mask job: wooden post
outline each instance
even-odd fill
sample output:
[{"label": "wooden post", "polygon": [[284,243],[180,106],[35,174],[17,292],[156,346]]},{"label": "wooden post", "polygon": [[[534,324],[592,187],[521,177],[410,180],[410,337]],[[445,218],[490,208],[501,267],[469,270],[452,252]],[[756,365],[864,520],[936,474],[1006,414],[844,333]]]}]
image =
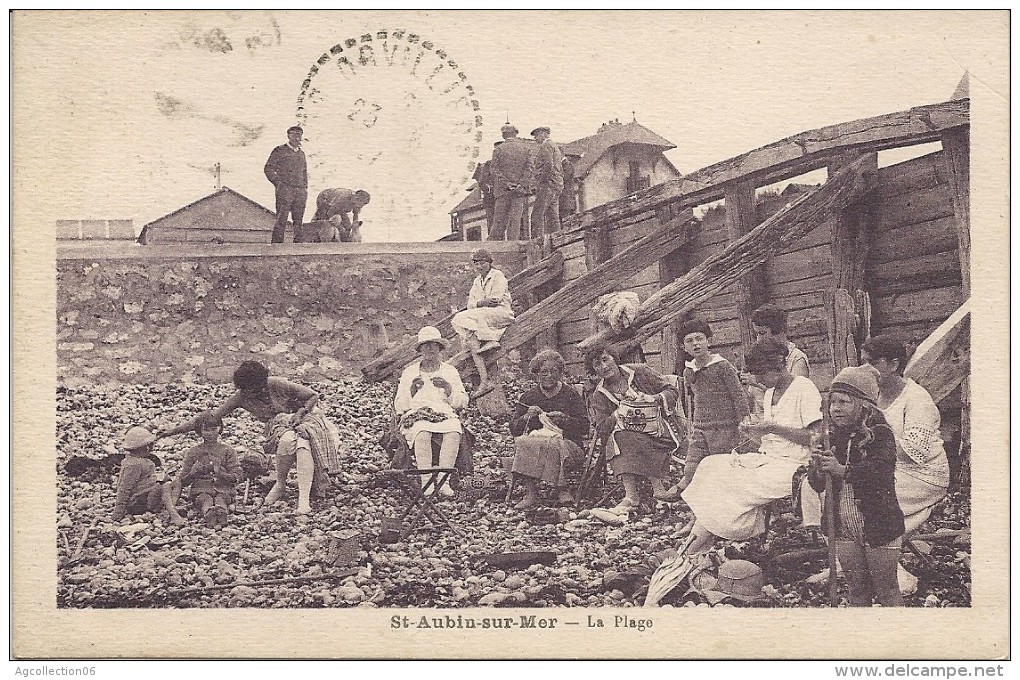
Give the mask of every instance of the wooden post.
[{"label": "wooden post", "polygon": [[[963,297],[969,300],[971,287],[970,264],[971,256],[969,177],[969,160],[970,150],[969,127],[963,127],[948,131],[942,136],[943,159],[950,185],[957,231]],[[962,411],[961,416],[961,436],[964,442],[970,442],[970,400],[969,379],[964,379],[961,388]],[[960,86],[965,86],[964,80]]]},{"label": "wooden post", "polygon": [[[676,321],[662,330],[660,357],[661,364],[664,371],[668,373],[677,373],[680,367],[681,351],[681,341],[677,334],[680,321]],[[688,249],[684,247],[659,260],[658,267],[659,288],[665,287],[685,274],[691,266]],[[659,216],[660,222],[664,225],[668,224],[671,217],[671,210],[664,210]],[[689,208],[682,212],[693,217],[693,210]]]},{"label": "wooden post", "polygon": [[951,190],[959,248],[959,252],[964,298],[970,297],[970,227],[969,210],[970,206],[969,187],[969,128],[958,128],[945,133],[942,138],[943,160]]},{"label": "wooden post", "polygon": [[[866,195],[863,200],[838,211],[832,223],[830,248],[833,274],[833,291],[827,292],[824,298],[830,335],[831,352],[834,375],[847,366],[856,366],[859,362],[859,346],[863,341],[869,315],[865,279],[865,264],[868,250],[869,234],[873,227],[875,216],[872,203]],[[841,156],[832,160],[827,167],[830,175],[856,160],[858,156]],[[867,170],[877,171],[877,154],[870,154]]]},{"label": "wooden post", "polygon": [[[729,242],[733,243],[743,237],[759,224],[754,185],[751,181],[732,184],[727,184],[724,189],[725,223]],[[738,280],[734,286],[740,327],[742,352],[746,355],[754,343],[755,337],[750,319],[751,313],[766,300],[764,269],[760,265]]]}]

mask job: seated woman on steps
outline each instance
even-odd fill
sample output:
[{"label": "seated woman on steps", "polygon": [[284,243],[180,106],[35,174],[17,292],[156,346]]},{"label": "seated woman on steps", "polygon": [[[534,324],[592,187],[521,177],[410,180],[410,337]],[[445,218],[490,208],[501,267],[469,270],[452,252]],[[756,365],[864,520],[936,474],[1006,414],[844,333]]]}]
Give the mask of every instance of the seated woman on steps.
[{"label": "seated woman on steps", "polygon": [[[402,372],[394,402],[394,409],[397,415],[400,433],[413,450],[417,468],[432,468],[432,434],[441,434],[442,438],[438,467],[453,468],[456,463],[464,430],[456,411],[467,406],[468,398],[457,370],[452,365],[441,360],[441,353],[449,344],[434,326],[425,326],[417,334],[417,350],[421,357],[408,365]],[[450,498],[455,493],[447,481],[437,492]],[[423,476],[421,480],[423,487],[429,479]]]},{"label": "seated woman on steps", "polygon": [[475,396],[479,397],[495,389],[495,385],[490,381],[483,354],[500,346],[499,342],[505,330],[514,320],[507,280],[503,272],[492,267],[492,255],[486,249],[477,249],[472,255],[472,263],[477,273],[470,290],[466,309],[456,313],[451,321],[453,327],[469,350],[480,380]]},{"label": "seated woman on steps", "polygon": [[567,486],[565,470],[570,460],[580,461],[582,454],[582,440],[588,431],[589,423],[586,407],[580,395],[562,380],[565,364],[563,357],[555,350],[543,350],[530,361],[529,371],[537,377],[538,385],[523,394],[510,421],[510,429],[515,438],[515,452],[512,471],[519,479],[525,490],[525,498],[514,507],[521,510],[539,505],[538,482],[543,481],[558,489],[558,501],[572,502]]}]

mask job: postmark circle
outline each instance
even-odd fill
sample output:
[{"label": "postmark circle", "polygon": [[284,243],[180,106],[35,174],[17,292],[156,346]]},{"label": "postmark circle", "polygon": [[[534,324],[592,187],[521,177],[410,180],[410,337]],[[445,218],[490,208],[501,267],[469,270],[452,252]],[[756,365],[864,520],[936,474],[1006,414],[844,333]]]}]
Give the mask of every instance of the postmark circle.
[{"label": "postmark circle", "polygon": [[[370,219],[419,220],[446,214],[453,199],[459,199],[470,182],[479,158],[483,119],[476,93],[459,64],[444,50],[418,34],[401,29],[376,31],[340,41],[319,57],[302,84],[295,115],[303,127],[311,186],[363,189],[371,193]],[[369,228],[365,240],[372,240],[373,229]],[[435,225],[435,231],[447,225]]]}]

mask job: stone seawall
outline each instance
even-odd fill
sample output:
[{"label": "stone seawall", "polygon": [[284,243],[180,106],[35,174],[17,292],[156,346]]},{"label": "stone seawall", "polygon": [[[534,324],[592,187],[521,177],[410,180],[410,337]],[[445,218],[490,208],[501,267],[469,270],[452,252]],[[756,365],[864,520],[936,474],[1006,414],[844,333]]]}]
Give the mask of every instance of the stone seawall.
[{"label": "stone seawall", "polygon": [[[358,244],[219,246],[163,246],[60,248],[57,253],[57,379],[63,384],[102,383],[229,382],[234,368],[245,359],[263,360],[274,374],[310,381],[352,376],[388,342],[399,341],[449,314],[451,306],[463,306],[473,277],[469,254],[478,243],[414,243],[406,244]],[[516,243],[487,244],[498,266],[510,277],[524,268],[523,245]]]}]

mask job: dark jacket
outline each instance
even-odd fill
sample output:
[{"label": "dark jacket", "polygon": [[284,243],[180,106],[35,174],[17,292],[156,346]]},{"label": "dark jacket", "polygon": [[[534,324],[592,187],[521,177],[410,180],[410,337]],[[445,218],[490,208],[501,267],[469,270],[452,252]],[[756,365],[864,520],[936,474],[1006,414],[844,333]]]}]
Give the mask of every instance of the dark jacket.
[{"label": "dark jacket", "polygon": [[290,187],[301,188],[307,188],[308,184],[306,159],[304,151],[300,148],[296,151],[286,143],[274,148],[264,168],[267,179],[276,186],[282,184]]},{"label": "dark jacket", "polygon": [[553,397],[546,397],[539,387],[535,387],[523,394],[510,421],[510,431],[515,436],[520,436],[542,428],[538,417],[526,418],[529,406],[536,405],[546,412],[561,411],[565,417],[556,423],[563,431],[563,437],[582,447],[584,437],[588,434],[589,422],[586,406],[581,396],[569,385],[564,383],[559,393]]},{"label": "dark jacket", "polygon": [[[884,546],[904,533],[904,519],[896,495],[895,486],[896,444],[894,435],[879,410],[871,409],[862,426],[851,433],[830,429],[830,443],[840,464],[848,466],[844,480],[833,479],[834,491],[838,493],[845,482],[851,484],[863,518],[866,543],[871,546]],[[825,477],[812,468],[808,476],[812,487],[819,492],[825,489]]]}]

